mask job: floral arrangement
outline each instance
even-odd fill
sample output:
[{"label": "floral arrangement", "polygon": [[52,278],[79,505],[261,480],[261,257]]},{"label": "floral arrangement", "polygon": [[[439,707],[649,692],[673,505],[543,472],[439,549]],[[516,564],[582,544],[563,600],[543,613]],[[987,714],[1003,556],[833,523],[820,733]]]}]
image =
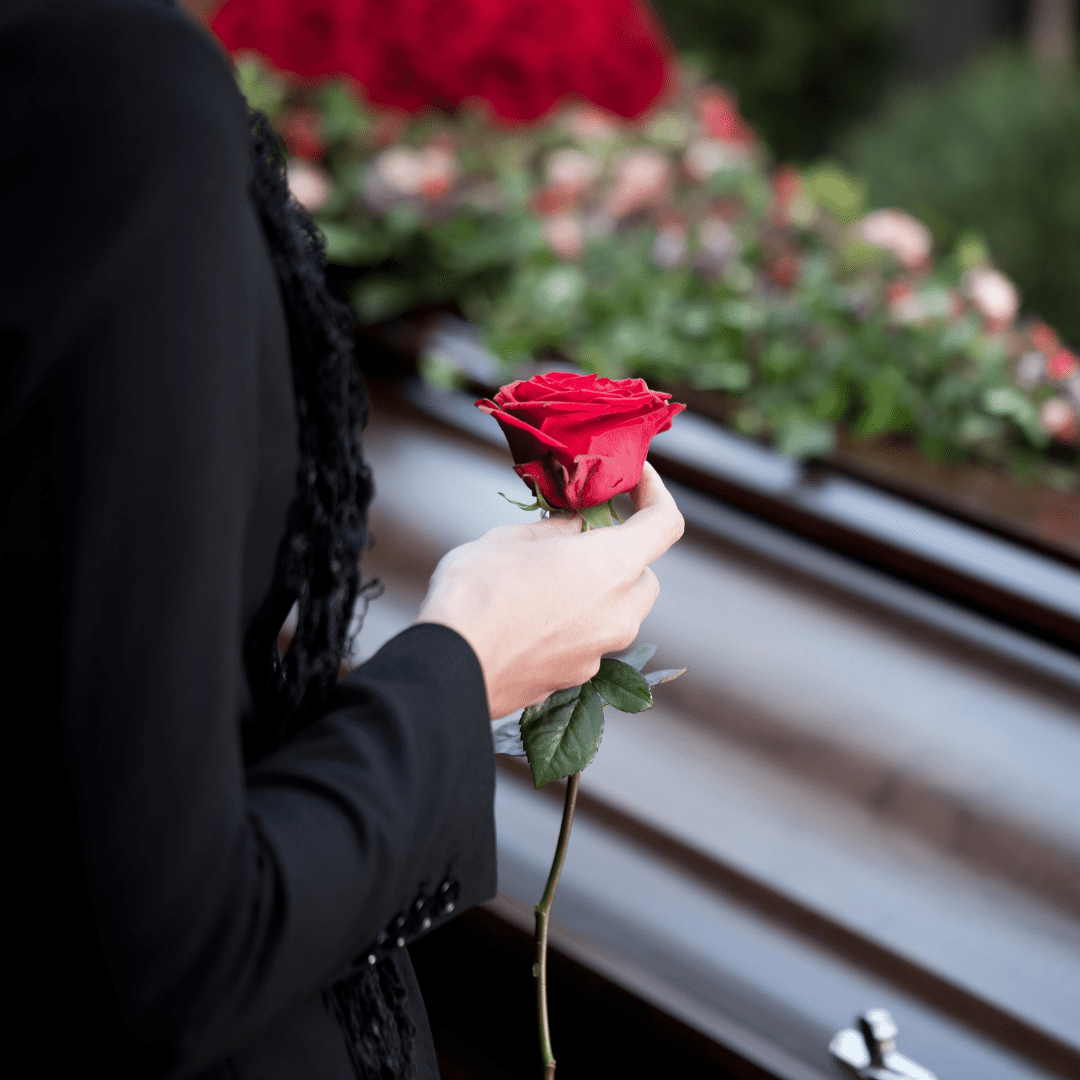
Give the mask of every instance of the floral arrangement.
[{"label": "floral arrangement", "polygon": [[[935,258],[930,230],[904,212],[886,209],[867,212],[860,184],[833,166],[774,168],[731,94],[684,71],[663,105],[632,123],[588,103],[570,102],[527,127],[508,127],[472,105],[451,114],[429,110],[414,115],[371,106],[347,79],[297,80],[247,55],[237,68],[252,104],[269,111],[289,151],[289,184],[325,232],[330,261],[357,269],[352,301],[361,320],[374,323],[427,305],[453,305],[481,328],[486,345],[513,371],[525,360],[557,358],[608,377],[644,376],[661,385],[708,393],[710,411],[735,429],[799,458],[828,454],[843,430],[858,439],[893,435],[914,440],[932,460],[978,460],[1065,490],[1076,490],[1080,473],[1080,365],[1075,354],[1040,319],[1018,319],[1021,297],[976,237],[963,237],[954,250]],[[436,379],[453,375],[433,357],[425,372]]]}]

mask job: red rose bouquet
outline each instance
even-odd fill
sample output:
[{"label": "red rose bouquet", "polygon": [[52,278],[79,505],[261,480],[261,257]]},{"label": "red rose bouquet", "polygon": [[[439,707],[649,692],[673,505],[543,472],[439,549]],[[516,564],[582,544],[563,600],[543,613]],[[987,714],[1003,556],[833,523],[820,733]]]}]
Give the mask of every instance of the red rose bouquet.
[{"label": "red rose bouquet", "polygon": [[363,86],[372,103],[411,112],[430,106],[452,110],[468,99],[486,99],[496,116],[508,122],[530,121],[546,113],[563,97],[578,94],[619,115],[639,116],[657,100],[668,82],[669,50],[655,18],[641,0],[401,0],[393,5],[370,0],[228,0],[213,21],[213,29],[231,53],[253,48],[279,68],[309,78],[340,72]]},{"label": "red rose bouquet", "polygon": [[[515,503],[525,509],[575,511],[583,518],[583,531],[612,525],[617,518],[612,499],[633,489],[640,480],[651,438],[671,427],[672,419],[687,406],[670,401],[670,395],[653,391],[640,379],[613,380],[593,375],[552,372],[504,386],[494,397],[475,404],[498,421],[508,441],[516,471],[537,499],[532,505]],[[568,777],[560,834],[546,888],[536,908],[536,964],[538,1018],[545,1080],[554,1078],[555,1063],[550,1040],[546,994],[546,953],[549,913],[567,849],[581,772],[594,758],[603,735],[605,706],[628,712],[640,712],[653,706],[652,687],[677,677],[685,668],[642,673],[641,669],[656,651],[654,646],[641,645],[620,657],[602,659],[597,674],[583,685],[560,690],[495,731],[496,751],[526,756],[537,788],[551,781]]]}]

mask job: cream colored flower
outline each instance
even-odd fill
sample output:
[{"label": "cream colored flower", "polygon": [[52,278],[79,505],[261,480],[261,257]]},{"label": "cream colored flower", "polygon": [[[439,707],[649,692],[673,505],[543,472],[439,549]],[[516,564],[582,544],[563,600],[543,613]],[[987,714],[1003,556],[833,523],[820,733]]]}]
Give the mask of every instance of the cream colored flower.
[{"label": "cream colored flower", "polygon": [[963,292],[974,306],[990,323],[994,329],[1003,329],[1012,323],[1019,309],[1020,297],[1015,285],[1002,273],[989,267],[977,267],[967,272],[962,281]]},{"label": "cream colored flower", "polygon": [[620,125],[613,115],[589,103],[570,108],[565,115],[564,120],[565,127],[573,138],[580,143],[586,144],[609,141],[617,135]]},{"label": "cream colored flower", "polygon": [[639,210],[654,207],[665,199],[670,189],[672,180],[672,169],[670,161],[664,153],[649,149],[640,149],[631,152],[622,160],[617,173],[615,183],[607,201],[606,210],[613,217],[620,218]]},{"label": "cream colored flower", "polygon": [[911,270],[921,270],[927,266],[932,248],[932,234],[928,227],[907,213],[894,209],[884,209],[870,212],[855,225],[856,234],[868,244],[891,252],[904,267]]},{"label": "cream colored flower", "polygon": [[600,172],[599,162],[592,156],[584,151],[567,148],[552,151],[544,164],[547,184],[576,192],[582,192],[588,189],[598,177]]},{"label": "cream colored flower", "polygon": [[386,192],[400,197],[421,196],[434,199],[443,197],[451,187],[457,175],[458,165],[452,150],[440,145],[433,145],[423,149],[401,146],[390,147],[380,153],[372,163],[368,179],[369,195],[375,195],[375,202],[385,202],[379,196]]},{"label": "cream colored flower", "polygon": [[751,148],[745,144],[738,142],[701,137],[693,141],[687,149],[683,158],[684,169],[691,179],[700,182],[721,171],[736,169],[746,166],[751,156]]},{"label": "cream colored flower", "polygon": [[286,178],[290,192],[299,204],[310,213],[317,213],[326,203],[333,192],[334,184],[329,174],[320,167],[302,159],[291,159],[287,165]]},{"label": "cream colored flower", "polygon": [[1062,397],[1055,397],[1043,402],[1039,414],[1040,425],[1047,434],[1058,440],[1071,443],[1077,441],[1079,424],[1076,410],[1068,400]]},{"label": "cream colored flower", "polygon": [[556,255],[565,260],[572,261],[578,258],[583,250],[585,237],[582,223],[578,215],[567,213],[549,215],[543,219],[543,232],[547,242]]}]

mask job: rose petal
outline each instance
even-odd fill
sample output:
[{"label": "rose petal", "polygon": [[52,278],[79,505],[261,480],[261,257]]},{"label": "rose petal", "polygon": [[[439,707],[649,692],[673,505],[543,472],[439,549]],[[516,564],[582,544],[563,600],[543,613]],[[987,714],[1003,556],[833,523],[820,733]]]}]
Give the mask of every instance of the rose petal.
[{"label": "rose petal", "polygon": [[505,435],[519,476],[553,506],[577,509],[598,504],[632,489],[638,482],[652,436],[670,427],[672,418],[686,406],[671,402],[669,394],[652,391],[642,379],[615,380],[569,372],[549,372],[530,380],[516,382],[502,388],[493,399],[478,400],[477,406],[496,418]]}]

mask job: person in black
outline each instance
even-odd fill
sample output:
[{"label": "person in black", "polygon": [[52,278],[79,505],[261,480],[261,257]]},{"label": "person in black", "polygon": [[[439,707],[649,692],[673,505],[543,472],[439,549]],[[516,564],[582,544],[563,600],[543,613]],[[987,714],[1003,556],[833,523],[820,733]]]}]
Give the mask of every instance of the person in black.
[{"label": "person in black", "polygon": [[[658,592],[649,564],[678,537],[682,518],[649,468],[636,494],[640,510],[625,526],[581,536],[576,518],[501,529],[446,555],[416,623],[347,677],[336,678],[358,584],[370,482],[357,442],[367,405],[348,350],[348,326],[321,284],[318,236],[287,195],[274,142],[262,121],[250,115],[219,49],[171,0],[7,0],[0,16],[0,457],[3,463],[0,563],[5,592],[4,709],[9,769],[8,866],[9,989],[15,1000],[14,1042],[40,1070],[63,1076],[93,1068],[121,1077],[435,1078],[438,1069],[405,946],[495,890],[491,719],[592,675],[602,652],[628,645]],[[295,600],[301,613],[295,641],[283,658],[276,651],[277,628]],[[536,581],[560,583],[537,596]]]}]

